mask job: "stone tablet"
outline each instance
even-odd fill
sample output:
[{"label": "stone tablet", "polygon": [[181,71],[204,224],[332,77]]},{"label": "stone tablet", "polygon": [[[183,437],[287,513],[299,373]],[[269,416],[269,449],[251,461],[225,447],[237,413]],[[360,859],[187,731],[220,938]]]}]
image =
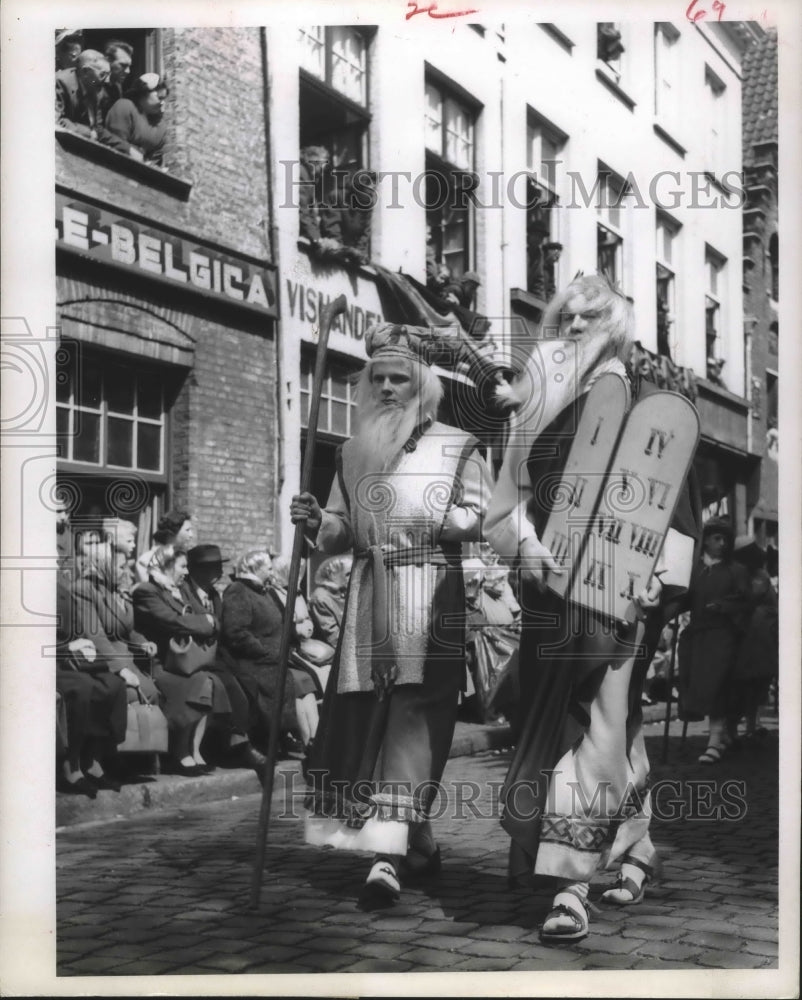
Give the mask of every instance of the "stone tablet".
[{"label": "stone tablet", "polygon": [[546,583],[559,596],[566,597],[572,582],[576,559],[580,556],[583,542],[591,526],[629,403],[629,391],[626,382],[617,374],[609,373],[600,377],[590,388],[563,471],[553,477],[547,477],[534,485],[539,494],[538,499],[551,511],[541,540],[565,571],[562,575],[547,572]]}]

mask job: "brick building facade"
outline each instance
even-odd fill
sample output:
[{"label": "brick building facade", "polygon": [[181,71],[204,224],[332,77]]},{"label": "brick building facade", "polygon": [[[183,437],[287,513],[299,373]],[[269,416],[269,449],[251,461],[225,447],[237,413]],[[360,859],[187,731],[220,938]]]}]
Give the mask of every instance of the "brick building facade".
[{"label": "brick building facade", "polygon": [[74,522],[89,527],[102,514],[117,514],[137,522],[143,548],[166,507],[184,507],[192,513],[199,540],[218,542],[232,555],[253,544],[273,545],[276,480],[275,322],[278,314],[275,269],[271,261],[264,73],[259,29],[196,29],[132,31],[136,67],[164,74],[170,88],[165,113],[169,131],[164,172],[66,131],[57,130],[56,157],[57,231],[57,302],[62,341],[58,394],[60,442],[59,480],[72,496]]}]

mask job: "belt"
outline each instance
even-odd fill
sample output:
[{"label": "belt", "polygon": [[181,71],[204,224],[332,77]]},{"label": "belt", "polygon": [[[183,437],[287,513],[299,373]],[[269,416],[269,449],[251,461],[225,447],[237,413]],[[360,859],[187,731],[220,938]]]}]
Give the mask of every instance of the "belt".
[{"label": "belt", "polygon": [[373,588],[372,659],[395,660],[395,652],[390,626],[387,583],[385,569],[390,566],[415,565],[460,566],[461,547],[457,542],[436,546],[412,546],[399,548],[395,546],[375,544],[353,553],[354,559],[368,559],[371,566]]}]

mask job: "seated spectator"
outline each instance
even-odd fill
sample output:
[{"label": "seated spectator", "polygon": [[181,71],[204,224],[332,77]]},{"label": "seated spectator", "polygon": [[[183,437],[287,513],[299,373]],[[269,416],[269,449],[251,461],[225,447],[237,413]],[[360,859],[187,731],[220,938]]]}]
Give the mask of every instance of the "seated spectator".
[{"label": "seated spectator", "polygon": [[106,127],[122,144],[122,151],[135,159],[162,166],[167,130],[166,124],[163,120],[164,102],[168,93],[168,89],[163,77],[155,73],[147,73],[135,79],[123,97],[116,101],[108,111],[105,121]]},{"label": "seated spectator", "polygon": [[137,527],[130,521],[118,518],[104,518],[101,527],[102,536],[111,546],[113,552],[122,558],[117,574],[117,585],[119,590],[129,595],[136,581],[133,559],[136,547]]},{"label": "seated spectator", "polygon": [[173,773],[191,776],[207,773],[210,769],[199,752],[209,716],[222,726],[230,722],[231,706],[222,681],[208,670],[200,669],[189,675],[171,672],[171,640],[185,640],[189,638],[201,643],[211,640],[215,633],[214,617],[211,613],[197,614],[189,610],[181,587],[187,572],[187,555],[172,544],[157,547],[151,558],[148,582],[139,584],[133,591],[133,598],[136,628],[156,645],[158,658],[154,668],[155,681],[165,700],[164,709],[170,732],[170,753]]},{"label": "seated spectator", "polygon": [[[261,728],[269,729],[278,688],[279,676],[279,657],[283,619],[283,610],[276,593],[267,587],[271,571],[271,558],[265,550],[254,549],[242,556],[237,564],[233,581],[223,593],[222,630],[223,644],[234,659],[236,674],[258,716]],[[314,695],[298,696],[292,674],[288,672],[282,704],[280,722],[285,753],[300,757],[314,734],[317,711]],[[298,741],[296,733],[300,733],[302,743]]]},{"label": "seated spectator", "polygon": [[105,42],[103,53],[110,65],[110,77],[107,87],[109,96],[110,106],[124,95],[127,81],[131,71],[133,48],[129,43],[116,39],[112,39]]},{"label": "seated spectator", "polygon": [[56,89],[55,102],[56,122],[58,126],[109,146],[121,152],[127,152],[126,144],[116,135],[108,131],[104,122],[109,106],[109,101],[105,86],[109,76],[109,64],[102,54],[94,50],[87,49],[80,53],[75,67],[59,70],[56,74]]},{"label": "seated spectator", "polygon": [[[328,677],[333,650],[325,665],[316,663],[320,655],[318,645],[313,638],[314,627],[304,595],[299,591],[296,595],[294,617],[294,631],[292,637],[290,660],[290,671],[294,679],[297,697],[301,698],[310,693],[314,695],[316,700],[322,696]],[[289,578],[290,560],[284,555],[275,555],[272,560],[272,567],[269,582],[277,597],[283,613],[286,607]],[[312,721],[313,736],[317,728],[317,715],[315,711]],[[305,571],[305,563],[302,564],[299,580],[300,587]]]},{"label": "seated spectator", "polygon": [[[235,667],[230,653],[219,642],[215,662],[208,669],[218,677],[225,688],[231,704],[231,726],[225,731],[226,739],[233,761],[254,769],[261,780],[266,759],[251,743],[249,735],[252,722],[248,698],[234,674]],[[220,635],[222,624],[222,599],[214,585],[222,578],[224,558],[218,546],[211,544],[195,545],[187,554],[188,575],[182,586],[183,593],[192,612],[199,614],[211,614],[214,619],[216,634]]]},{"label": "seated spectator", "polygon": [[333,556],[324,560],[320,565],[315,576],[315,586],[309,598],[309,612],[315,628],[314,637],[336,649],[341,628],[347,590],[351,569],[351,558],[347,556]]},{"label": "seated spectator", "polygon": [[154,553],[159,546],[172,545],[186,552],[193,546],[195,536],[191,516],[187,511],[179,509],[169,511],[159,519],[157,530],[153,533],[152,540],[154,545],[137,559],[135,569],[138,581],[145,582],[149,579],[149,564]]},{"label": "seated spectator", "polygon": [[446,301],[467,309],[472,309],[476,294],[476,290],[481,283],[479,276],[475,271],[468,271],[459,278],[448,281],[443,288],[442,295]]},{"label": "seated spectator", "polygon": [[82,29],[57,29],[55,41],[55,67],[56,71],[74,68],[77,64],[83,45]]},{"label": "seated spectator", "polygon": [[75,577],[76,563],[75,542],[70,521],[70,513],[68,503],[65,497],[60,495],[56,499],[56,509],[57,555],[59,571],[67,576],[67,581],[71,583]]},{"label": "seated spectator", "polygon": [[158,691],[153,681],[136,663],[135,656],[153,657],[156,653],[156,646],[134,628],[134,612],[130,596],[119,591],[117,555],[109,542],[102,542],[98,539],[86,547],[86,559],[80,576],[73,588],[76,626],[80,635],[91,640],[109,669],[123,679],[128,689],[128,701],[136,701],[138,697],[137,688],[147,702],[158,703]]},{"label": "seated spectator", "polygon": [[65,715],[66,745],[57,778],[57,790],[70,794],[83,794],[94,799],[99,789],[120,790],[120,785],[105,774],[102,762],[125,739],[127,714],[126,687],[124,678],[109,669],[110,662],[102,657],[91,640],[80,635],[76,627],[73,598],[67,576],[60,571],[57,575],[57,616],[56,687]]}]

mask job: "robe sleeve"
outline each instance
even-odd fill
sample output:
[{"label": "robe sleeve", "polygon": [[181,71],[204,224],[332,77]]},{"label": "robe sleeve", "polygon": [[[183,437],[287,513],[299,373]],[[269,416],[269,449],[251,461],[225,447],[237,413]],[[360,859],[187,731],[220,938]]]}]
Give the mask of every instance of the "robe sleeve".
[{"label": "robe sleeve", "polygon": [[521,543],[528,538],[537,538],[535,528],[529,516],[529,506],[532,495],[532,489],[527,470],[528,449],[511,440],[507,448],[497,482],[490,498],[484,523],[484,538],[501,557],[512,559],[518,556]]},{"label": "robe sleeve", "polygon": [[333,482],[330,495],[326,507],[322,513],[322,521],[316,537],[313,543],[319,551],[328,554],[338,554],[349,550],[353,544],[353,535],[350,522],[350,513],[337,476]]},{"label": "robe sleeve", "polygon": [[440,535],[441,541],[471,541],[480,539],[483,520],[486,512],[492,488],[492,478],[486,462],[478,450],[474,449],[468,456],[461,469],[454,493],[455,501],[446,512]]}]

